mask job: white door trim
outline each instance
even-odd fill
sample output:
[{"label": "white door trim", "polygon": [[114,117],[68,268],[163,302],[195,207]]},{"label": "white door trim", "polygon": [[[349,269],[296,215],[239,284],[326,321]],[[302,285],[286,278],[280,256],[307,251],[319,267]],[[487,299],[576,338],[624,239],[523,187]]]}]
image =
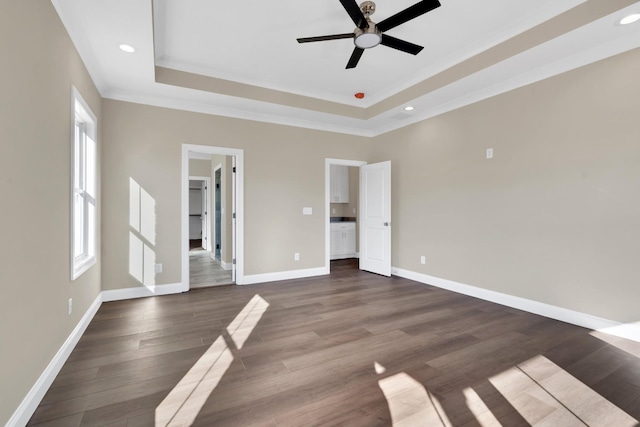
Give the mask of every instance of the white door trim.
[{"label": "white door trim", "polygon": [[243,284],[244,278],[244,150],[224,147],[207,146],[188,144],[182,144],[181,200],[181,276],[182,292],[187,292],[190,288],[189,271],[188,207],[189,175],[189,153],[201,153],[215,155],[235,156],[236,162],[236,226],[235,230],[236,250],[236,284]]},{"label": "white door trim", "polygon": [[[331,242],[330,238],[331,234],[330,227],[330,205],[331,201],[330,190],[331,190],[330,183],[330,165],[338,165],[360,167],[368,163],[365,161],[340,159],[326,158],[325,161],[325,274],[330,274],[330,262]],[[357,199],[359,201],[359,194]]]}]

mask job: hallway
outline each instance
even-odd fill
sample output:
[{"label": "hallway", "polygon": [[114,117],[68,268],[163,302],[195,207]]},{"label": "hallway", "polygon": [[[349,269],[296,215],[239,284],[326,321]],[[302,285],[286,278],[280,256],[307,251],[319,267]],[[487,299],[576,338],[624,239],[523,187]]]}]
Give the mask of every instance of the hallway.
[{"label": "hallway", "polygon": [[230,270],[224,270],[219,261],[211,259],[211,253],[201,248],[197,249],[193,249],[189,251],[190,283],[190,288],[198,288],[212,286],[232,284],[232,276]]}]

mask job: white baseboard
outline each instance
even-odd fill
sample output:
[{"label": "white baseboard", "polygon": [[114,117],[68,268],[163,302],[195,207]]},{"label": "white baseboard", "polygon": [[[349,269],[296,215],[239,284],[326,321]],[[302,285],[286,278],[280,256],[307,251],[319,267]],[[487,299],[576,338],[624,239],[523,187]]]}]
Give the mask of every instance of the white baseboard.
[{"label": "white baseboard", "polygon": [[222,260],[218,260],[215,256],[215,252],[211,252],[211,259],[216,262],[220,263],[220,266],[226,271],[228,271],[232,269],[232,263],[227,263]]},{"label": "white baseboard", "polygon": [[270,273],[250,275],[245,275],[242,285],[246,285],[269,282],[294,279],[318,276],[329,274],[329,269],[326,267],[320,267],[318,268],[314,268]]},{"label": "white baseboard", "polygon": [[151,287],[140,286],[138,287],[112,290],[102,291],[102,300],[106,302],[123,300],[154,296],[174,294],[184,292],[183,285],[179,283],[172,284],[158,285]]},{"label": "white baseboard", "polygon": [[100,293],[93,302],[79,322],[35,383],[7,423],[5,427],[21,427],[26,425],[32,416],[71,353],[101,305],[102,301],[102,293]]},{"label": "white baseboard", "polygon": [[359,253],[352,253],[348,254],[334,255],[329,259],[333,260],[336,260],[354,258],[359,258]]},{"label": "white baseboard", "polygon": [[640,342],[640,324],[625,324],[584,313],[532,300],[481,288],[415,272],[398,268],[392,266],[392,274],[422,283],[503,305],[586,328],[599,331],[635,341]]},{"label": "white baseboard", "polygon": [[233,266],[232,263],[227,263],[222,260],[220,260],[220,264],[222,268],[226,271],[231,271]]}]

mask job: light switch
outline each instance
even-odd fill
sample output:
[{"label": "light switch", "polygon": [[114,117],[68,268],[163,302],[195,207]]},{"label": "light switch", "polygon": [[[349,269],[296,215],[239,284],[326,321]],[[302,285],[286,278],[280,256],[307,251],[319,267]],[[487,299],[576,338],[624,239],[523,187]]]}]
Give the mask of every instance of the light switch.
[{"label": "light switch", "polygon": [[486,159],[492,159],[493,157],[493,148],[487,148],[486,151]]},{"label": "light switch", "polygon": [[312,215],[312,208],[310,207],[304,207],[303,210],[303,215]]}]

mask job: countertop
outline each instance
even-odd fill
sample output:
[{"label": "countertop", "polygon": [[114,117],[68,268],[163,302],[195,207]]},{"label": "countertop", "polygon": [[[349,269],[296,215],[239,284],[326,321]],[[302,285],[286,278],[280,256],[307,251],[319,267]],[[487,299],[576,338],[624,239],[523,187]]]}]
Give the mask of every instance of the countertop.
[{"label": "countertop", "polygon": [[354,217],[330,217],[330,223],[341,222],[356,222],[356,218]]}]

